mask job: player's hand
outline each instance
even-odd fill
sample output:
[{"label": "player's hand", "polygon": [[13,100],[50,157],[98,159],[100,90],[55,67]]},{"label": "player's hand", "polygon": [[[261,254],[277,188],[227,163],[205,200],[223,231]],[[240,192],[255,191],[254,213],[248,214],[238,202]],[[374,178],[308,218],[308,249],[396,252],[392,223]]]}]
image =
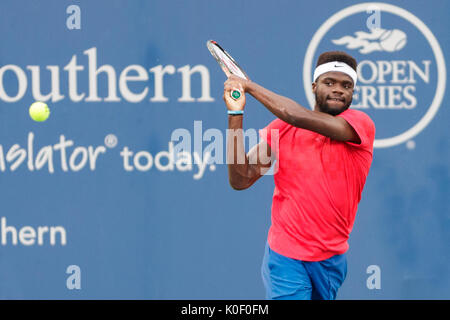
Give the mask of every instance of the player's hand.
[{"label": "player's hand", "polygon": [[[243,79],[232,74],[224,84],[224,93],[223,98],[226,104],[228,110],[243,110],[245,106],[246,100],[245,93],[248,80]],[[240,91],[241,95],[239,99],[235,100],[231,97],[231,92],[235,90]]]}]

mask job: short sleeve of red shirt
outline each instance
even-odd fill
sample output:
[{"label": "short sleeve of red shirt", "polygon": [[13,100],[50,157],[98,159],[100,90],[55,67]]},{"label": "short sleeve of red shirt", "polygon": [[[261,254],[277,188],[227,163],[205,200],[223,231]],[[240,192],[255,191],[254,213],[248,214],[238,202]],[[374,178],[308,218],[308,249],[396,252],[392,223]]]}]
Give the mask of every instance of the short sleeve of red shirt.
[{"label": "short sleeve of red shirt", "polygon": [[351,109],[347,109],[347,110],[337,116],[344,118],[353,128],[357,133],[360,138],[361,142],[360,144],[350,143],[352,142],[345,142],[350,145],[368,150],[372,152],[373,147],[373,143],[375,135],[375,126],[373,122],[368,115],[363,112],[357,110]]}]

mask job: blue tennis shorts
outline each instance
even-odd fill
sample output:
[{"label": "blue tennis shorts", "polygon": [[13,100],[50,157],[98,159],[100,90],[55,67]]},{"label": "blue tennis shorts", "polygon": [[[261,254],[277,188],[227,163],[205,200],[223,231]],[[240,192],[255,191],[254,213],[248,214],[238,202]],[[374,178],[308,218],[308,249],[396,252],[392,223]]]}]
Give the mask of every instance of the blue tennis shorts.
[{"label": "blue tennis shorts", "polygon": [[345,254],[333,256],[326,260],[314,262],[301,261],[283,256],[270,249],[267,242],[261,271],[264,284],[266,291],[266,298],[272,300],[334,300],[338,290],[345,279],[347,272],[347,263]]}]

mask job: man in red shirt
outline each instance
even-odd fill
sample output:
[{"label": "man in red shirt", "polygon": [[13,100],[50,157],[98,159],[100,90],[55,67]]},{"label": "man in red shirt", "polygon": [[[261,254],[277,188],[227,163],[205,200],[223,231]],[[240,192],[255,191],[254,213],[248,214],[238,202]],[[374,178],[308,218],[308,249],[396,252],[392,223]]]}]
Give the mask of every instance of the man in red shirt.
[{"label": "man in red shirt", "polygon": [[[358,110],[349,109],[357,79],[355,59],[343,51],[324,52],[319,57],[313,78],[312,89],[316,99],[314,110],[307,109],[290,99],[276,94],[251,81],[232,76],[224,84],[224,99],[228,108],[229,122],[227,145],[227,158],[230,185],[237,190],[246,189],[267,172],[276,160],[274,180],[275,184],[272,206],[272,220],[262,266],[262,274],[268,299],[334,299],[345,278],[347,269],[345,252],[349,249],[347,241],[351,232],[361,195],[372,160],[375,126],[369,116]],[[261,141],[246,154],[243,139],[242,126],[245,95],[236,100],[230,98],[230,92],[236,89],[253,96],[278,118],[260,131]]]}]

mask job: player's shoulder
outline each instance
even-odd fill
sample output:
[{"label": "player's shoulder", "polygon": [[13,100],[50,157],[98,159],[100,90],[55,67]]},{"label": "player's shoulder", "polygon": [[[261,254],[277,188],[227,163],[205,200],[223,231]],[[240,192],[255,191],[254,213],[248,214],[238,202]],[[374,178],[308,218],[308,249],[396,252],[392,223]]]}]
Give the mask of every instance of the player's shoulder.
[{"label": "player's shoulder", "polygon": [[360,110],[349,108],[348,109],[342,112],[341,114],[344,115],[344,114],[348,114],[360,117],[370,118],[366,113]]},{"label": "player's shoulder", "polygon": [[341,114],[344,118],[347,116],[357,119],[364,122],[368,125],[374,127],[375,127],[374,121],[372,120],[368,114],[360,110],[352,109],[350,108],[341,113]]},{"label": "player's shoulder", "polygon": [[272,128],[282,129],[286,129],[293,126],[290,124],[278,118],[275,118],[274,120],[270,122],[268,126],[270,126]]}]

